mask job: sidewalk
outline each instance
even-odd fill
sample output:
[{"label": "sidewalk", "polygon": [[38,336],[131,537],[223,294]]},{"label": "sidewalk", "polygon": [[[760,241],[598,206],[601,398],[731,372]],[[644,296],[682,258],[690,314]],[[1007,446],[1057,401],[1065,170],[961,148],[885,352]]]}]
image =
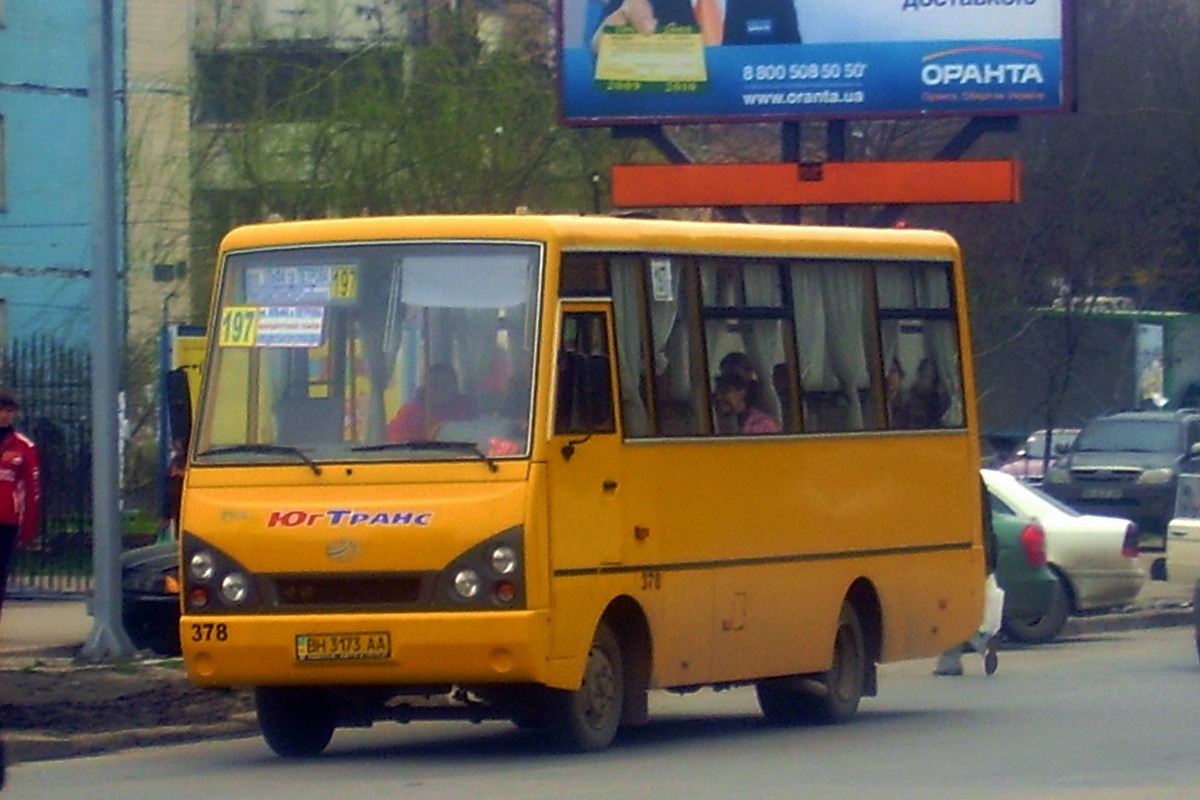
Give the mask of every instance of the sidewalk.
[{"label": "sidewalk", "polygon": [[9,598],[5,601],[0,629],[0,669],[6,669],[8,660],[23,659],[27,662],[38,658],[74,657],[93,629],[94,621],[88,614],[85,600],[78,597],[59,599],[23,599],[19,596]]}]

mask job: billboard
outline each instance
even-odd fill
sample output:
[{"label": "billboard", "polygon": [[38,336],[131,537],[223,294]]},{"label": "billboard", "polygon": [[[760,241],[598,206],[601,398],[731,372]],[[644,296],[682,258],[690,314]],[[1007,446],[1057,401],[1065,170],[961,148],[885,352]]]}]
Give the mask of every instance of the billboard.
[{"label": "billboard", "polygon": [[1011,115],[1066,110],[1068,103],[1065,0],[559,0],[560,118],[567,125],[653,124],[675,122],[791,120],[807,118],[884,118],[923,115]]}]

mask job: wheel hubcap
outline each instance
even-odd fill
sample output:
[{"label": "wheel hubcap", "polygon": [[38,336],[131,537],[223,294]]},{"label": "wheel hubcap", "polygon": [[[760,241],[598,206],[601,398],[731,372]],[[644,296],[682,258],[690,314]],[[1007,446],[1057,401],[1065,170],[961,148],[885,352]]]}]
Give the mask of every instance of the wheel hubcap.
[{"label": "wheel hubcap", "polygon": [[586,705],[584,712],[590,726],[597,728],[602,726],[616,703],[615,690],[616,683],[611,664],[605,652],[594,648],[589,654],[588,664],[582,687],[582,694]]}]

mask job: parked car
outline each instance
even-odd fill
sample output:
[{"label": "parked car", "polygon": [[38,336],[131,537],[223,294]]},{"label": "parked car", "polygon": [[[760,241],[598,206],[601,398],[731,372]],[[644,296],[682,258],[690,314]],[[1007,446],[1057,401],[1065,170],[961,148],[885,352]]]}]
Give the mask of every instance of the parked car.
[{"label": "parked car", "polygon": [[1173,582],[1189,585],[1200,581],[1200,474],[1181,474],[1178,479],[1175,505],[1172,518],[1168,524],[1165,561],[1165,573],[1162,577]]},{"label": "parked car", "polygon": [[1077,428],[1056,428],[1049,431],[1043,429],[1032,432],[1015,453],[1013,458],[998,468],[1001,471],[1033,485],[1041,485],[1046,459],[1047,437],[1050,441],[1049,463],[1053,463],[1067,452],[1079,432]]},{"label": "parked car", "polygon": [[1086,512],[1123,517],[1136,522],[1142,531],[1164,535],[1174,507],[1177,476],[1192,466],[1200,467],[1200,410],[1185,409],[1174,411],[1132,411],[1099,417],[1084,425],[1069,451],[1046,471],[1043,488],[1069,506]]},{"label": "parked car", "polygon": [[148,649],[161,656],[178,656],[181,652],[179,625],[180,616],[177,545],[173,542],[153,544],[125,551],[121,556],[122,615],[124,627],[136,649]]},{"label": "parked car", "polygon": [[1014,639],[1030,644],[1051,641],[1060,633],[1070,615],[1124,606],[1133,601],[1141,591],[1146,576],[1138,561],[1138,526],[1128,519],[1080,513],[1034,487],[1025,484],[1013,476],[995,470],[982,470],[984,480],[995,506],[1001,504],[1021,516],[1036,519],[1045,531],[1047,561],[1058,583],[1048,612],[1040,618],[1014,620],[1005,631]]},{"label": "parked car", "polygon": [[997,563],[995,574],[998,582],[1005,592],[1002,619],[1002,631],[1007,632],[1013,625],[1027,625],[1045,616],[1051,608],[1057,590],[1057,579],[1046,563],[1045,533],[1036,520],[1020,516],[990,493],[985,484],[990,523],[996,536],[997,548]]}]

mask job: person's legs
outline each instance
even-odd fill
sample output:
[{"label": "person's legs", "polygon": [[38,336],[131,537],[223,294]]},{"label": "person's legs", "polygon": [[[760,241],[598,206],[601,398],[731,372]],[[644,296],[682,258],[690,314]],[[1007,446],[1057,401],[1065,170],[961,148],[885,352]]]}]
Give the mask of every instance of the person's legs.
[{"label": "person's legs", "polygon": [[959,676],[963,675],[962,655],[967,645],[958,645],[944,652],[939,658],[933,674],[940,676]]},{"label": "person's legs", "polygon": [[2,616],[3,603],[6,595],[8,578],[12,561],[14,556],[18,531],[18,526],[9,524],[0,524],[0,616]]},{"label": "person's legs", "polygon": [[989,676],[995,673],[998,668],[998,655],[995,642],[996,637],[992,636],[987,638],[982,651],[985,674]]},{"label": "person's legs", "polygon": [[998,655],[996,645],[996,638],[981,631],[975,634],[965,647],[972,651],[979,653],[983,657],[985,674],[990,676],[996,672],[998,667]]}]

